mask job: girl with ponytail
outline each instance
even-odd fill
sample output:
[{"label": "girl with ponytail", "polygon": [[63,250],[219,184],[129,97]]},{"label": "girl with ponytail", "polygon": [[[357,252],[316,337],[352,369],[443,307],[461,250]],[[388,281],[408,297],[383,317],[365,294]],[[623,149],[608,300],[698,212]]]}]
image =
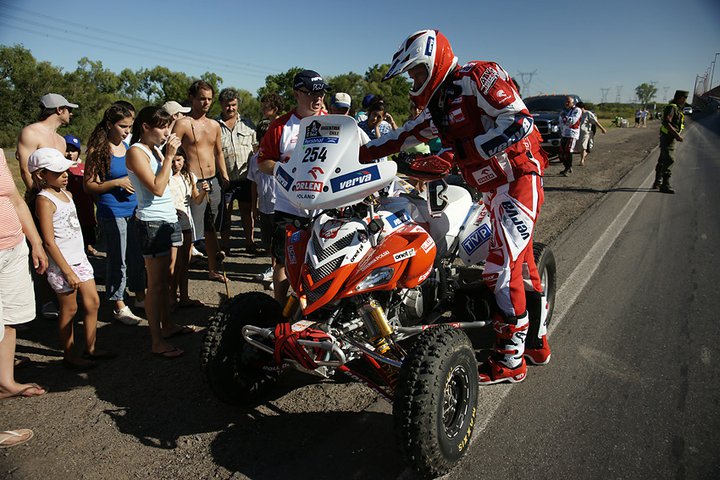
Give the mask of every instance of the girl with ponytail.
[{"label": "girl with ponytail", "polygon": [[125,287],[135,293],[135,305],[142,308],[145,296],[145,274],[142,256],[136,242],[136,222],[133,217],[137,206],[135,190],[128,176],[125,159],[128,146],[123,140],[129,135],[134,119],[134,113],[126,104],[119,102],[109,107],[93,131],[88,142],[84,180],[85,190],[97,197],[97,217],[107,244],[106,274],[105,278],[107,299],[114,302],[114,318],[126,325],[137,325],[142,319],[134,314],[125,303]]}]

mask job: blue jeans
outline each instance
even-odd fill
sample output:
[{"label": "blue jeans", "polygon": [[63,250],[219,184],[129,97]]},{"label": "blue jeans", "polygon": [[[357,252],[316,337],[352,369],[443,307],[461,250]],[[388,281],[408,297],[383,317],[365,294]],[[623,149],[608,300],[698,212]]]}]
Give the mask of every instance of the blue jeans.
[{"label": "blue jeans", "polygon": [[132,217],[98,218],[106,240],[107,246],[106,273],[106,296],[108,300],[113,301],[124,300],[126,285],[129,290],[135,293],[144,291],[146,284],[144,261],[140,251],[137,239],[137,218]]}]

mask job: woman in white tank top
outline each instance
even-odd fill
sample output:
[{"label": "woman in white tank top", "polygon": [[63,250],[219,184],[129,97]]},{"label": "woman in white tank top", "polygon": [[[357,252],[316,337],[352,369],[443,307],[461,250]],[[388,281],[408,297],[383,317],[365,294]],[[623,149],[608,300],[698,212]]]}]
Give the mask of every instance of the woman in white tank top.
[{"label": "woman in white tank top", "polygon": [[[170,132],[171,115],[159,107],[146,107],[139,112],[134,122],[132,134],[133,143],[127,153],[126,162],[130,179],[136,191],[138,202],[136,216],[139,221],[139,240],[145,263],[148,285],[145,307],[151,335],[151,350],[153,354],[166,358],[178,358],[184,351],[167,342],[166,338],[184,333],[194,333],[194,327],[176,325],[170,318],[169,295],[169,280],[172,275],[177,246],[182,245],[182,234],[179,226],[169,183],[172,172],[172,160],[180,144],[180,140]],[[164,155],[157,147],[165,142]]]}]

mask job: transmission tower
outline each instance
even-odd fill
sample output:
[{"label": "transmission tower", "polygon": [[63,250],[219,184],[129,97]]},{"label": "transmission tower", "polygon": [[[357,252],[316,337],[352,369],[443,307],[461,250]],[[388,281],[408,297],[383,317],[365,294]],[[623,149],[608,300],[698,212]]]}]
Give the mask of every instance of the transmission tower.
[{"label": "transmission tower", "polygon": [[668,86],[664,86],[663,89],[663,102],[666,103],[667,101],[667,95],[669,88]]},{"label": "transmission tower", "polygon": [[529,89],[530,84],[532,80],[533,75],[537,74],[537,70],[531,72],[518,72],[522,86],[521,87],[521,95],[524,97],[528,95]]},{"label": "transmission tower", "polygon": [[611,88],[601,88],[602,98],[601,103],[606,103],[607,101],[607,96],[610,89]]},{"label": "transmission tower", "polygon": [[624,85],[619,85],[621,86],[616,86],[616,103],[621,103],[621,93],[623,86]]}]

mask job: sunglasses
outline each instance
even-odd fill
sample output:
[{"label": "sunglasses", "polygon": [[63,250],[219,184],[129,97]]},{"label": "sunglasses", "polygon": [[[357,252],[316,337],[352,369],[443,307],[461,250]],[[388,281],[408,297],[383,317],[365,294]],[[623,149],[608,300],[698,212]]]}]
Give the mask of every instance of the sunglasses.
[{"label": "sunglasses", "polygon": [[305,90],[299,89],[298,91],[305,94],[306,95],[311,98],[320,98],[324,97],[325,93],[325,92],[322,91],[318,92],[310,92]]}]

